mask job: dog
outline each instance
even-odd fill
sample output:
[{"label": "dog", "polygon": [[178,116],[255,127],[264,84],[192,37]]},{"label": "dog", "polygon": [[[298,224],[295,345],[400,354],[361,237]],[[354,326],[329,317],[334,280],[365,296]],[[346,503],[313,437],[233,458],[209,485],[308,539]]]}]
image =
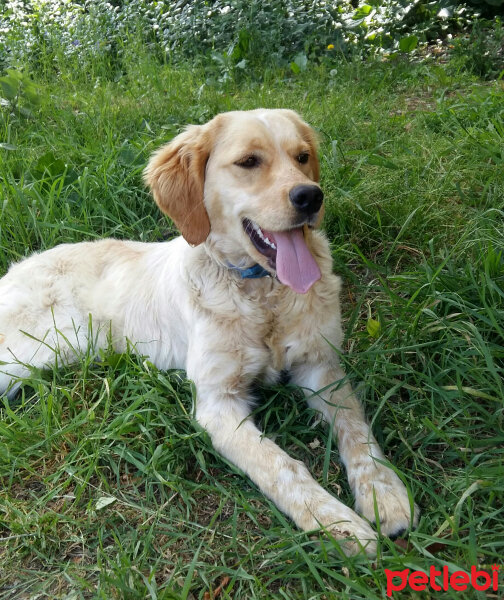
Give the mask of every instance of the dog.
[{"label": "dog", "polygon": [[[57,360],[77,361],[78,349],[88,348],[90,316],[96,349],[112,346],[123,352],[131,341],[136,351],[162,369],[184,369],[196,388],[195,419],[209,434],[215,449],[238,467],[303,531],[322,529],[337,540],[346,554],[376,554],[378,536],[370,524],[378,518],[380,532],[393,538],[418,523],[418,510],[397,474],[386,461],[366,421],[360,403],[345,379],[337,355],[343,339],[339,304],[340,278],[333,274],[329,243],[319,228],[323,212],[323,193],[320,187],[316,135],[296,112],[284,109],[223,112],[204,125],[192,125],[152,155],[143,175],[160,209],[172,219],[182,236],[160,244],[109,239],[58,246],[15,263],[0,281],[0,392],[13,396],[22,378],[30,374],[30,367],[52,368]],[[355,499],[355,512],[320,487],[303,463],[293,459],[257,428],[250,416],[252,404],[251,387],[256,381],[275,382],[287,370],[292,383],[301,387],[310,406],[318,411],[333,430]]]}]

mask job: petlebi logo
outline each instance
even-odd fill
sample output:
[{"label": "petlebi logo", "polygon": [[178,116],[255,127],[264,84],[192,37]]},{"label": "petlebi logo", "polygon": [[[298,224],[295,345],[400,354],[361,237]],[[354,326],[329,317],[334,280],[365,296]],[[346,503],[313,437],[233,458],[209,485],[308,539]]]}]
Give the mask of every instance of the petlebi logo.
[{"label": "petlebi logo", "polygon": [[391,597],[395,591],[399,592],[405,589],[416,591],[446,591],[450,590],[457,591],[464,591],[471,588],[477,591],[499,591],[499,565],[491,565],[491,571],[481,570],[476,566],[471,566],[468,571],[450,571],[446,564],[438,569],[432,565],[425,571],[405,569],[396,571],[394,570],[384,569],[387,580],[386,596]]}]

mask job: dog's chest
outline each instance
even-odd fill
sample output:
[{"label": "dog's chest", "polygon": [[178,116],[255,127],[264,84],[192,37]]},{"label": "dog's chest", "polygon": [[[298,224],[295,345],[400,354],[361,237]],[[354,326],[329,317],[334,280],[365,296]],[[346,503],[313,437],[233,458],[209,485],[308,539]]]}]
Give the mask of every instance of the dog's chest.
[{"label": "dog's chest", "polygon": [[311,334],[316,326],[316,315],[306,310],[306,303],[295,295],[289,292],[271,298],[263,304],[264,324],[265,324],[261,341],[266,351],[265,355],[267,379],[276,378],[276,374],[290,370],[294,364],[302,360],[309,348]]},{"label": "dog's chest", "polygon": [[192,299],[192,316],[187,322],[189,332],[198,332],[198,339],[201,339],[201,320],[205,323],[206,338],[205,348],[213,347],[217,355],[226,358],[228,370],[234,364],[236,372],[251,378],[259,378],[270,382],[278,379],[278,374],[309,362],[318,356],[323,334],[328,339],[334,339],[330,314],[339,314],[338,307],[339,280],[329,274],[325,276],[305,294],[298,294],[271,278],[239,281],[230,277],[224,277],[210,286],[194,285]]}]

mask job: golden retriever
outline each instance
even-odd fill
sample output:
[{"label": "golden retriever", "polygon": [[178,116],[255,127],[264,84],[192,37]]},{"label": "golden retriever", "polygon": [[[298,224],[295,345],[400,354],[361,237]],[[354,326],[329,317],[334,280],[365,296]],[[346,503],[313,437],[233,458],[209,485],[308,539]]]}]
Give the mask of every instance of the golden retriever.
[{"label": "golden retriever", "polygon": [[[91,315],[96,349],[111,343],[120,351],[126,348],[126,340],[161,369],[184,368],[197,389],[195,417],[210,435],[215,449],[241,469],[303,530],[325,529],[349,555],[363,549],[372,556],[376,550],[376,533],[370,525],[378,515],[381,532],[393,537],[417,522],[418,512],[399,477],[387,463],[366,422],[361,405],[344,378],[335,349],[342,345],[339,297],[341,280],[333,274],[329,243],[317,228],[322,216],[323,195],[320,188],[316,141],[313,130],[292,110],[260,110],[222,113],[203,126],[191,126],[152,156],[144,175],[161,210],[171,217],[183,236],[164,243],[107,240],[59,246],[14,264],[0,282],[0,391],[12,395],[31,365],[45,368],[55,365],[56,356],[70,362],[90,343],[88,323]],[[309,405],[321,412],[337,436],[339,449],[355,499],[355,513],[322,488],[304,466],[263,435],[252,420],[250,388],[255,380],[274,382],[286,370],[292,382],[303,388]]]}]

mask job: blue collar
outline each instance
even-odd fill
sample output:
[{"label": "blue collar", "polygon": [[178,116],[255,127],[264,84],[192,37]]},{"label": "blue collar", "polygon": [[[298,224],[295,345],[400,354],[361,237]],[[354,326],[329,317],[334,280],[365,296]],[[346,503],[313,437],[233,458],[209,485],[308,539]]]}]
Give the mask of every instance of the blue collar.
[{"label": "blue collar", "polygon": [[229,265],[231,269],[237,271],[240,275],[242,279],[248,278],[253,279],[265,277],[271,277],[271,273],[270,273],[259,264],[256,264],[251,267],[247,268],[243,268],[237,267],[233,265]]}]

